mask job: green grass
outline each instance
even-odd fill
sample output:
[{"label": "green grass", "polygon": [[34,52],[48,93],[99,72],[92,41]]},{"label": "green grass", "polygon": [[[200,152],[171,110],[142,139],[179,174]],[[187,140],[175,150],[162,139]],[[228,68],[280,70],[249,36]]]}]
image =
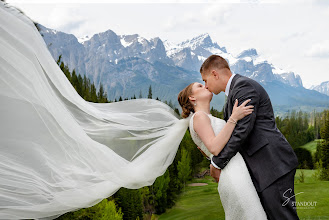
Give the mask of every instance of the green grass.
[{"label": "green grass", "polygon": [[185,191],[180,196],[176,204],[172,209],[168,210],[163,215],[159,216],[159,220],[174,220],[183,219],[200,220],[205,219],[209,220],[220,219],[224,219],[224,211],[221,205],[220,198],[218,194],[217,188],[218,184],[213,181],[211,176],[210,178],[209,176],[204,179],[194,179],[193,182],[198,182],[209,183],[205,186],[186,186]]},{"label": "green grass", "polygon": [[314,170],[303,170],[305,178],[304,183],[300,183],[299,180],[302,170],[297,170],[295,177],[295,189],[296,199],[297,202],[316,202],[316,206],[312,207],[313,206],[301,206],[297,207],[297,211],[300,219],[329,219],[329,181],[319,181],[312,178],[312,174],[316,171]]},{"label": "green grass", "polygon": [[[225,215],[220,200],[217,189],[217,183],[213,182],[211,177],[207,177],[204,179],[194,179],[190,182],[204,182],[210,184],[206,186],[186,186],[185,192],[180,195],[176,204],[172,209],[167,210],[167,212],[159,216],[159,220],[177,220],[182,219],[203,220],[201,219],[210,220],[214,220],[225,219]],[[329,219],[329,181],[318,181],[311,177],[315,170],[304,170],[304,183],[300,183],[298,180],[301,172],[301,170],[297,170],[295,177],[295,194],[302,193],[295,196],[297,202],[316,202],[316,206],[314,208],[310,207],[297,207],[297,211],[300,219]]]},{"label": "green grass", "polygon": [[317,148],[317,144],[320,140],[321,139],[317,139],[315,140],[310,142],[302,146],[300,146],[300,148],[304,148],[310,151],[313,157],[315,153]]}]

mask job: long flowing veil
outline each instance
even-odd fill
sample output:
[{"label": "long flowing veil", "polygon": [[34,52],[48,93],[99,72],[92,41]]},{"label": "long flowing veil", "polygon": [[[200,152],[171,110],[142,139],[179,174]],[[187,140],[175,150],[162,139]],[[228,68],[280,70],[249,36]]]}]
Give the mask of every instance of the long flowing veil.
[{"label": "long flowing veil", "polygon": [[159,101],[148,99],[141,99],[112,103],[92,103],[82,99],[61,71],[49,52],[45,43],[31,20],[14,8],[0,2],[0,219],[40,218],[54,218],[66,212],[93,205],[110,196],[122,187],[134,189],[152,184],[158,176],[162,175],[173,161],[180,143],[186,131],[190,118],[179,120],[177,114],[167,105]]}]

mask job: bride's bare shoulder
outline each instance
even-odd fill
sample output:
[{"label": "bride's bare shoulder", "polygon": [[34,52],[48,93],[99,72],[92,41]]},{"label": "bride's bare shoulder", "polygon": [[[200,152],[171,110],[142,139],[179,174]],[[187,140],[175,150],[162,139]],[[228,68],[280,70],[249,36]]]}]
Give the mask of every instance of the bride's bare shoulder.
[{"label": "bride's bare shoulder", "polygon": [[199,111],[195,113],[194,113],[193,117],[194,115],[193,125],[196,131],[199,128],[197,127],[201,127],[206,123],[210,123],[210,119],[209,116],[211,116],[205,113],[206,112]]},{"label": "bride's bare shoulder", "polygon": [[212,115],[208,114],[202,111],[199,111],[195,112],[193,116],[195,120],[196,118],[198,120],[208,118],[209,120],[209,115],[211,116]]}]

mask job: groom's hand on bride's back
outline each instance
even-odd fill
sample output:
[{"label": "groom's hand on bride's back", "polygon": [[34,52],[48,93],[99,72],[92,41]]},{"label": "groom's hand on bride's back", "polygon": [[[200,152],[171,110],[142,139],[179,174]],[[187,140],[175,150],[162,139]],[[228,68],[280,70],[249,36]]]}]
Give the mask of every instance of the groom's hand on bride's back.
[{"label": "groom's hand on bride's back", "polygon": [[210,165],[210,175],[214,178],[217,183],[219,182],[219,178],[220,176],[221,170],[216,168],[211,164]]}]

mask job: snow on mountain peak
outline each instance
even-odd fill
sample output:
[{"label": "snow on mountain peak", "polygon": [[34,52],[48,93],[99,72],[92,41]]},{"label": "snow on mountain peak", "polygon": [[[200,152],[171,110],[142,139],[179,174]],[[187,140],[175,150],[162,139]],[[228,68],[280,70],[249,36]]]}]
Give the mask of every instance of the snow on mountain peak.
[{"label": "snow on mountain peak", "polygon": [[142,44],[146,41],[148,41],[146,39],[138,35],[137,39],[140,44]]},{"label": "snow on mountain peak", "polygon": [[251,57],[257,57],[258,55],[257,51],[255,50],[257,49],[251,48],[246,50],[245,50],[241,52],[238,56],[238,58]]},{"label": "snow on mountain peak", "polygon": [[77,38],[79,43],[83,44],[83,43],[91,38],[91,37],[88,36],[88,35],[84,35],[86,36],[80,37]]},{"label": "snow on mountain peak", "polygon": [[211,40],[210,35],[207,33],[203,33],[205,34],[202,34],[192,39],[192,40],[195,39],[195,40],[199,39],[200,41],[204,40],[208,38]]},{"label": "snow on mountain peak", "polygon": [[278,67],[274,67],[271,63],[272,68],[272,72],[275,74],[279,74],[280,75],[284,73],[287,73],[289,71],[286,71]]},{"label": "snow on mountain peak", "polygon": [[321,93],[329,96],[329,81],[324,81],[326,82],[323,82],[319,85],[314,85],[309,88],[310,90],[314,90],[319,92]]},{"label": "snow on mountain peak", "polygon": [[39,23],[39,27],[41,31],[42,32],[54,34],[57,34],[59,32],[57,30],[51,29],[44,26],[40,24]]},{"label": "snow on mountain peak", "polygon": [[194,50],[198,47],[200,46],[211,47],[214,45],[208,33],[206,33],[201,35],[200,35],[191,39],[192,40],[187,40],[179,44],[179,46],[186,47],[188,47]]},{"label": "snow on mountain peak", "polygon": [[142,37],[138,34],[135,34],[131,35],[118,35],[118,36],[120,39],[121,44],[125,47],[128,47],[134,43],[138,42],[139,43],[143,45],[143,44],[147,44],[147,42],[149,42],[146,38]]},{"label": "snow on mountain peak", "polygon": [[179,45],[177,45],[167,40],[166,39],[163,43],[166,51],[166,53],[168,57],[172,57],[173,55],[177,53],[183,49],[185,48]]},{"label": "snow on mountain peak", "polygon": [[129,46],[134,42],[130,41],[132,42],[128,42],[124,39],[126,38],[121,38],[120,41],[123,46],[123,48],[124,46],[125,48]]}]

